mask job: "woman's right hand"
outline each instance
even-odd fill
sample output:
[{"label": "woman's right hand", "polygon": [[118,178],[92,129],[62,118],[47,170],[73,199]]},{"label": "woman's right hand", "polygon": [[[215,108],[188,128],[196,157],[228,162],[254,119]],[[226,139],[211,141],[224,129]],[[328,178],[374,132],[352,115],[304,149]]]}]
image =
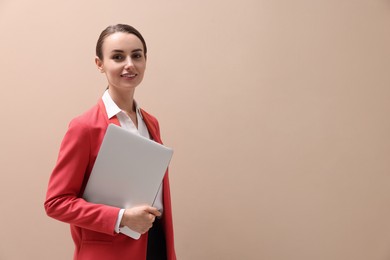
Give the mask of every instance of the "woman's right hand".
[{"label": "woman's right hand", "polygon": [[126,209],[123,215],[120,225],[129,227],[132,230],[141,234],[143,234],[147,232],[152,226],[154,221],[155,221],[155,218],[161,216],[161,214],[156,208],[149,206],[137,206],[139,207],[135,207],[127,209]]}]

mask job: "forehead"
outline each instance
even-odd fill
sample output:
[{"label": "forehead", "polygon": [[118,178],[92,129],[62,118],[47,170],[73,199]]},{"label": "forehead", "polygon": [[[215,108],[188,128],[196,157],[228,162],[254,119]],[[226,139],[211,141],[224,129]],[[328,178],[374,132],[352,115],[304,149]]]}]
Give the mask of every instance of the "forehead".
[{"label": "forehead", "polygon": [[114,50],[121,50],[126,52],[126,51],[130,52],[137,49],[144,51],[143,45],[141,41],[136,35],[122,32],[116,32],[106,37],[103,44],[103,53],[108,53],[113,51]]}]

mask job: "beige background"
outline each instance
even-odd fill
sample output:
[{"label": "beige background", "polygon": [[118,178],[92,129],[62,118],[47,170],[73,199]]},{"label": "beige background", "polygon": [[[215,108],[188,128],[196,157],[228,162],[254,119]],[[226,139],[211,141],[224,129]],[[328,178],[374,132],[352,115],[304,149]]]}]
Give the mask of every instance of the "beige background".
[{"label": "beige background", "polygon": [[48,218],[44,213],[43,204],[48,179],[55,162],[61,140],[71,119],[93,105],[101,95],[106,85],[104,77],[97,71],[93,62],[95,43],[99,34],[107,25],[120,22],[132,24],[144,34],[149,47],[148,66],[145,80],[137,91],[136,98],[143,107],[159,118],[165,143],[176,150],[171,166],[171,180],[177,253],[180,260],[247,259],[284,260],[390,260],[390,87],[390,0],[291,0],[191,1],[97,1],[1,0],[0,5],[1,130],[0,169],[1,174],[0,259],[72,259],[73,246],[67,225]]}]

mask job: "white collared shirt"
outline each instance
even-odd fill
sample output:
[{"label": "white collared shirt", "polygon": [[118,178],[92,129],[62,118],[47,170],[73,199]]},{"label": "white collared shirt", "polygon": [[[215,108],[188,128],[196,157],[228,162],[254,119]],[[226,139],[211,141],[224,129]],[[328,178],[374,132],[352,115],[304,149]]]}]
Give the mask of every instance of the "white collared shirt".
[{"label": "white collared shirt", "polygon": [[[112,99],[107,89],[102,96],[102,100],[106,109],[107,114],[109,120],[116,115],[118,119],[121,127],[131,132],[150,139],[150,136],[148,130],[144,121],[138,105],[135,101],[137,119],[138,125],[138,130],[137,128],[129,116],[123,111],[118,107]],[[162,192],[162,184],[159,190],[155,201],[153,206],[157,208],[161,213],[163,209]],[[119,233],[120,229],[120,223],[122,219],[125,209],[121,209],[119,213],[115,228],[115,232]]]}]

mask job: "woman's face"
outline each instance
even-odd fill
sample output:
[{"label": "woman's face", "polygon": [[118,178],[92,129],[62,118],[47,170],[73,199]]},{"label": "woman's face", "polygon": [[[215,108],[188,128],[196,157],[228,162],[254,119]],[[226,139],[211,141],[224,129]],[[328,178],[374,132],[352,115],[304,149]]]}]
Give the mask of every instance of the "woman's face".
[{"label": "woman's face", "polygon": [[103,60],[96,57],[95,61],[99,69],[103,73],[105,73],[108,81],[109,88],[115,91],[121,91],[133,89],[140,84],[143,78],[146,65],[146,58],[141,40],[133,34],[118,32],[112,34],[105,38],[102,48]]}]

